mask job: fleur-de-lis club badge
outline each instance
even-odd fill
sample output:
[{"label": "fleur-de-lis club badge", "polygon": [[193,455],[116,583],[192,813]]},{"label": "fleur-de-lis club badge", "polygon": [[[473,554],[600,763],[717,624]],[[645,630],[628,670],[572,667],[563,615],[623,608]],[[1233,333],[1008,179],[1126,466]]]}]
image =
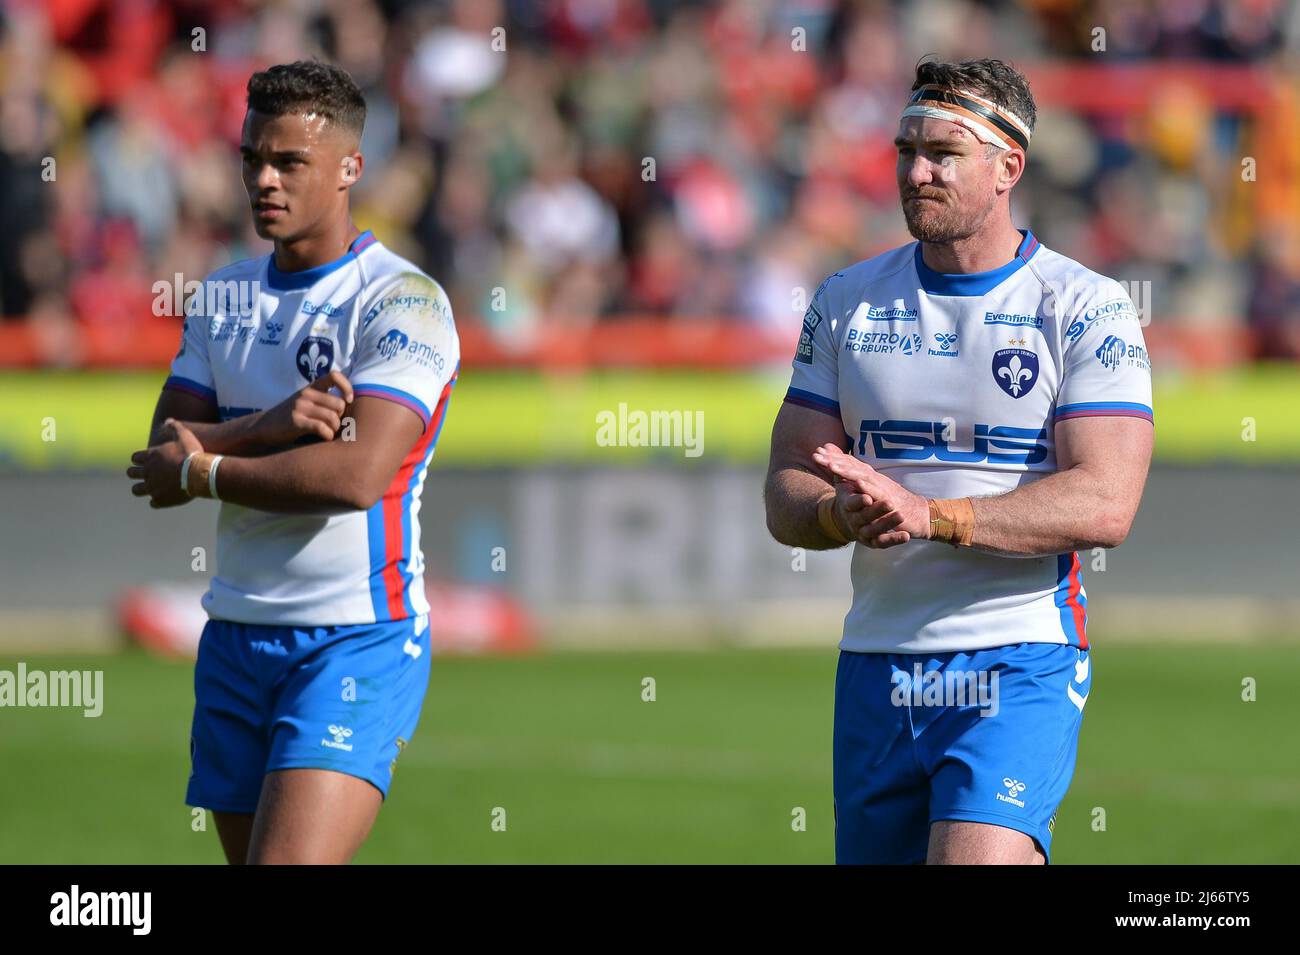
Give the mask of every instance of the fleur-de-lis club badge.
[{"label": "fleur-de-lis club badge", "polygon": [[993,356],[992,369],[994,380],[1003,391],[1017,400],[1031,391],[1039,376],[1039,361],[1036,353],[1024,348],[1013,347],[996,351]]},{"label": "fleur-de-lis club badge", "polygon": [[308,336],[303,340],[296,353],[296,367],[309,383],[328,373],[332,365],[334,354],[334,344],[330,339],[317,336]]}]

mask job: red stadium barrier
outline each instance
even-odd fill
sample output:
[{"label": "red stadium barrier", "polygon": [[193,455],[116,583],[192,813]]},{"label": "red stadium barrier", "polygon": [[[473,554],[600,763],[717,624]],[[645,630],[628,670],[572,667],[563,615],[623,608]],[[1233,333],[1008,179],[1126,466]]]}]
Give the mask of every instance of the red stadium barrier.
[{"label": "red stadium barrier", "polygon": [[[669,319],[653,316],[628,316],[578,328],[562,321],[544,325],[525,343],[500,339],[479,323],[466,321],[459,326],[464,367],[505,369],[664,368],[737,369],[790,360],[797,335],[797,321],[789,332],[754,327],[734,319],[710,318]],[[179,329],[173,324],[150,321],[124,335],[120,329],[102,326],[78,327],[76,353],[71,355],[65,346],[54,352],[30,323],[0,323],[0,368],[80,367],[89,368],[165,368],[178,348]],[[1216,369],[1249,360],[1258,356],[1257,336],[1233,320],[1224,319],[1221,324],[1188,326],[1164,317],[1143,330],[1149,348],[1158,363]]]},{"label": "red stadium barrier", "polygon": [[125,328],[115,323],[83,324],[53,329],[29,321],[0,321],[0,368],[47,367],[91,367],[126,368],[166,367],[179,347],[180,325],[169,320],[150,319]]}]

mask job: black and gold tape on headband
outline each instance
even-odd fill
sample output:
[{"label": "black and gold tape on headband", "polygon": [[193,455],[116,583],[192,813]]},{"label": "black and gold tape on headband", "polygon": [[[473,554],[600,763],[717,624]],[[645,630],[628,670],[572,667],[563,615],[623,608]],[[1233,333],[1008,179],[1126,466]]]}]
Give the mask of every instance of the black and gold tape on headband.
[{"label": "black and gold tape on headband", "polygon": [[1012,141],[1023,149],[1028,150],[1030,137],[1027,125],[1014,114],[988,101],[968,93],[959,92],[934,84],[928,84],[916,89],[909,100],[909,105],[938,107],[984,124]]}]

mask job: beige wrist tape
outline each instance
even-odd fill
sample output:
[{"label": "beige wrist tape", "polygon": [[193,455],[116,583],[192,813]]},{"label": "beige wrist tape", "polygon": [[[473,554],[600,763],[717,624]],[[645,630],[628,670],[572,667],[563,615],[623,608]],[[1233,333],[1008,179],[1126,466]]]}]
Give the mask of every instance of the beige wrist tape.
[{"label": "beige wrist tape", "polygon": [[220,456],[205,452],[199,452],[192,456],[187,476],[186,491],[193,497],[213,497],[209,477],[214,461]]},{"label": "beige wrist tape", "polygon": [[957,546],[970,547],[975,523],[973,505],[969,497],[958,499],[932,499],[928,501],[930,521],[930,539],[947,542]]},{"label": "beige wrist tape", "polygon": [[835,518],[834,509],[836,495],[833,491],[818,500],[817,505],[817,512],[819,524],[824,533],[832,539],[841,543],[849,543],[848,539],[840,528]]}]

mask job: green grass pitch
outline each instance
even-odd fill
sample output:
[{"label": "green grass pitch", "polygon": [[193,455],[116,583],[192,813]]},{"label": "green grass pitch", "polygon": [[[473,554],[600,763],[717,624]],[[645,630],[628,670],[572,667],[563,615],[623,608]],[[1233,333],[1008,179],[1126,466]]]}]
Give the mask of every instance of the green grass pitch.
[{"label": "green grass pitch", "polygon": [[[498,862],[541,863],[827,863],[832,861],[831,726],[835,650],[821,650],[704,650],[693,652],[555,652],[527,658],[437,658],[420,728],[398,764],[393,792],[358,863]],[[1300,657],[1287,645],[1107,645],[1103,640],[1093,656],[1094,682],[1083,725],[1079,767],[1058,817],[1054,848],[1056,863],[1294,863],[1300,860],[1300,764],[1294,739],[1300,715]],[[0,790],[0,863],[214,863],[221,860],[215,831],[195,832],[183,796],[187,772],[192,668],[132,651],[113,656],[24,658],[29,669],[104,668],[104,715],[90,720],[75,710],[0,708],[4,769]],[[1258,680],[1258,702],[1241,701],[1244,677]],[[806,832],[791,830],[794,807],[807,810]],[[655,679],[656,701],[641,701],[644,677]],[[495,808],[505,809],[505,832],[491,829]],[[1106,831],[1093,831],[1095,807],[1105,810]],[[14,670],[18,660],[5,658],[0,668]]]}]

